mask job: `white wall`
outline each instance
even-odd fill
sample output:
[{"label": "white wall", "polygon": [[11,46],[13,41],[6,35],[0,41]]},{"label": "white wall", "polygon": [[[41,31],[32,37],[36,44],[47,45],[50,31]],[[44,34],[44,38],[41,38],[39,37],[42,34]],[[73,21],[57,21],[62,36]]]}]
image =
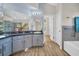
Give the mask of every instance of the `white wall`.
[{"label": "white wall", "polygon": [[59,6],[55,6],[57,7],[56,10],[56,36],[55,41],[58,45],[59,43],[60,48],[62,48],[62,4],[57,5]]},{"label": "white wall", "polygon": [[56,15],[57,14],[53,15],[53,41],[56,42]]}]

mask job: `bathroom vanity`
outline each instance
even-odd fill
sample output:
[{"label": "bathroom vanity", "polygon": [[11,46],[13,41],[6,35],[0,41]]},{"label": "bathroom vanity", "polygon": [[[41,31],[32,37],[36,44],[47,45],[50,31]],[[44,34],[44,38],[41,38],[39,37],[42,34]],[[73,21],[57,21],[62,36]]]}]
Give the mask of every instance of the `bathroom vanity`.
[{"label": "bathroom vanity", "polygon": [[41,32],[37,33],[31,32],[32,33],[29,32],[27,33],[20,33],[14,34],[7,36],[0,37],[0,56],[7,56],[12,54],[26,49],[26,48],[30,48],[36,46],[43,46],[43,40],[44,42],[43,37],[43,33]]}]

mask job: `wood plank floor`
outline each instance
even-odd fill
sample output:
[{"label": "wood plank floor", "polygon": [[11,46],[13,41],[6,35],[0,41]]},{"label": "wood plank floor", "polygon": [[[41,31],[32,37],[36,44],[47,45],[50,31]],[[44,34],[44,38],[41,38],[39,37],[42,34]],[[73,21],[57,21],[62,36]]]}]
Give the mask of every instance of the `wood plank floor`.
[{"label": "wood plank floor", "polygon": [[51,41],[49,37],[47,36],[46,35],[46,39],[43,47],[33,47],[26,50],[28,51],[23,51],[13,54],[13,56],[70,56],[68,54],[59,48],[59,47],[55,42]]}]

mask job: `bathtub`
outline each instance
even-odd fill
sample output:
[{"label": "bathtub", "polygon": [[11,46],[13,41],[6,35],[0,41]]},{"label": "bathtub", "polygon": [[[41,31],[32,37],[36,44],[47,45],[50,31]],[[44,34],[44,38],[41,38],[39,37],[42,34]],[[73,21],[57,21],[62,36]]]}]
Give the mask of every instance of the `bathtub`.
[{"label": "bathtub", "polygon": [[64,49],[66,52],[72,56],[79,56],[79,41],[64,41]]}]

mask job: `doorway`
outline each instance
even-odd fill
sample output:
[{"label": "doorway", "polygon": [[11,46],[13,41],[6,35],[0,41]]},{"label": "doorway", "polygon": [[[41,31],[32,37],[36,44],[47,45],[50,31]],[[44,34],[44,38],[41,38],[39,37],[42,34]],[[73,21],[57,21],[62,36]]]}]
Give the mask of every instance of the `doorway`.
[{"label": "doorway", "polygon": [[54,20],[53,15],[45,15],[44,18],[44,36],[49,36],[52,41],[53,39],[53,18]]}]

